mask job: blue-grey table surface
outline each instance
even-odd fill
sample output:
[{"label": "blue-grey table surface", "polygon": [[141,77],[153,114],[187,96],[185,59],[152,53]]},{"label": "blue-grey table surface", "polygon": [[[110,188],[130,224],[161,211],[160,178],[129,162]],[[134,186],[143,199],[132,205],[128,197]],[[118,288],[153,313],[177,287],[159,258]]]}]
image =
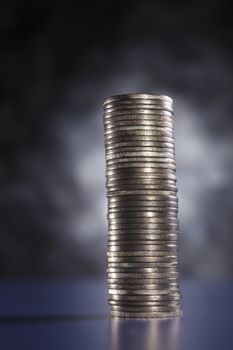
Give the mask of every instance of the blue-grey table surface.
[{"label": "blue-grey table surface", "polygon": [[101,280],[62,280],[58,281],[0,281],[0,349],[5,350],[11,349],[50,350],[70,349],[81,350],[118,350],[122,349],[145,350],[175,349],[196,350],[233,349],[233,282],[203,282],[185,281],[181,283],[182,299],[184,315],[182,319],[164,320],[128,320],[110,319],[109,314],[109,307],[107,303],[107,288],[105,282]]}]

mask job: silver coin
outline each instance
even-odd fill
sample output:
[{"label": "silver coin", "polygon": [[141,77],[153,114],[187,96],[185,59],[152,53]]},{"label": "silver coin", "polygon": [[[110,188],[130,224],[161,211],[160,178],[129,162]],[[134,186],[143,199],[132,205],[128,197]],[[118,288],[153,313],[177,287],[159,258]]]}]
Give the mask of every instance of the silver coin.
[{"label": "silver coin", "polygon": [[140,150],[142,151],[123,152],[114,153],[108,154],[106,156],[106,160],[115,159],[129,158],[129,157],[133,158],[136,157],[141,159],[142,158],[155,158],[156,162],[157,160],[157,158],[168,158],[174,160],[175,158],[173,154],[169,152],[160,152],[150,151],[146,151]]},{"label": "silver coin", "polygon": [[160,284],[161,286],[166,285],[172,283],[176,283],[178,282],[176,276],[171,276],[163,278],[155,278],[147,277],[131,278],[129,279],[126,277],[121,278],[112,276],[107,278],[107,283],[116,283],[129,284],[136,285],[143,284],[141,285],[150,284]]},{"label": "silver coin", "polygon": [[153,206],[155,208],[159,208],[163,207],[168,209],[173,208],[177,209],[178,207],[178,199],[177,197],[167,198],[163,196],[158,198],[158,196],[142,196],[136,195],[138,196],[129,196],[113,197],[109,197],[108,200],[108,207],[111,208],[109,207],[115,208],[120,206],[121,208],[124,207],[126,208],[130,206],[131,207],[138,207],[141,200],[142,207],[146,208],[145,209],[149,206]]},{"label": "silver coin", "polygon": [[166,148],[150,147],[121,147],[123,148],[113,149],[107,150],[105,151],[106,157],[115,156],[125,155],[130,154],[128,155],[137,154],[135,155],[142,154],[146,155],[149,154],[156,154],[159,158],[159,156],[163,157],[166,156],[171,156],[175,157],[175,151],[172,149]]},{"label": "silver coin", "polygon": [[167,101],[171,103],[172,105],[173,101],[170,97],[169,97],[165,95],[148,94],[138,93],[133,93],[135,94],[129,93],[131,94],[126,94],[116,95],[105,98],[103,105],[107,105],[105,104],[121,101],[133,101],[139,99],[146,100],[146,99],[158,101]]},{"label": "silver coin", "polygon": [[125,163],[110,165],[108,165],[106,172],[106,176],[110,178],[112,174],[114,176],[118,174],[124,175],[132,173],[145,175],[146,174],[155,174],[159,175],[159,178],[169,178],[170,174],[174,176],[175,174],[176,176],[176,168],[175,164],[158,163],[150,162],[127,162],[129,163]]},{"label": "silver coin", "polygon": [[142,229],[137,227],[136,229],[132,230],[110,230],[108,231],[109,235],[121,235],[125,236],[130,235],[134,236],[135,235],[141,236],[145,235],[149,235],[157,237],[167,236],[169,234],[175,235],[179,235],[179,230],[173,229],[167,230],[155,229],[149,230],[151,229]]},{"label": "silver coin", "polygon": [[130,279],[134,280],[135,278],[140,279],[140,278],[145,280],[146,279],[150,280],[153,279],[165,281],[167,283],[173,278],[176,282],[180,274],[176,273],[172,273],[168,272],[168,273],[155,272],[145,273],[147,272],[140,273],[134,272],[136,273],[120,272],[112,272],[107,274],[108,279],[114,279],[118,281],[122,279],[125,279],[130,280]]},{"label": "silver coin", "polygon": [[135,289],[128,289],[124,287],[122,289],[116,288],[118,289],[113,288],[109,288],[108,290],[108,294],[119,295],[160,295],[169,295],[173,293],[179,293],[179,289],[161,289],[157,290]]},{"label": "silver coin", "polygon": [[[168,260],[160,261],[155,261],[154,263],[150,263],[150,265],[145,260],[144,265],[140,260],[139,262],[135,262],[135,261],[130,263],[128,258],[128,262],[123,261],[123,262],[119,261],[119,262],[112,263],[112,258],[110,258],[111,260],[110,262],[108,258],[108,264],[115,265],[113,266],[108,267],[107,272],[110,273],[178,273],[178,267],[179,265],[177,261]],[[127,264],[135,264],[133,265],[139,264],[139,265],[140,266],[131,267],[122,266],[122,264],[126,265]]]},{"label": "silver coin", "polygon": [[[113,110],[112,106],[109,105],[110,108],[106,107],[104,107],[103,114],[104,121],[107,118],[114,118],[114,116],[129,114],[134,115],[138,114],[149,115],[153,115],[158,116],[156,115],[169,116],[173,118],[174,118],[174,113],[172,109],[170,108],[147,108],[147,105],[139,104],[137,103],[134,108],[133,104],[129,105],[130,108],[123,108],[122,109],[123,105],[119,106],[122,108]],[[160,106],[157,107],[161,107],[161,104]],[[117,106],[117,105],[118,104],[114,105]]]},{"label": "silver coin", "polygon": [[160,156],[162,157],[168,155],[168,157],[170,156],[175,157],[175,149],[173,148],[163,147],[152,147],[146,146],[148,147],[142,146],[134,146],[136,147],[126,146],[128,147],[112,148],[108,149],[106,146],[105,152],[105,156],[113,156],[122,154],[123,155],[127,154],[131,155],[134,153],[142,154],[143,152],[146,157],[149,153],[154,154],[159,157]]},{"label": "silver coin", "polygon": [[114,212],[125,212],[127,213],[136,211],[140,211],[144,212],[148,210],[149,211],[159,212],[164,213],[168,213],[172,212],[177,214],[178,216],[178,204],[174,202],[174,203],[170,204],[170,207],[165,205],[165,203],[161,203],[164,204],[160,206],[159,203],[158,203],[151,201],[151,203],[147,202],[143,202],[141,206],[140,205],[138,201],[120,201],[122,202],[118,202],[108,203],[108,211],[109,213]]},{"label": "silver coin", "polygon": [[119,300],[123,300],[128,301],[126,300],[133,301],[141,301],[139,300],[145,301],[143,300],[150,301],[167,301],[165,300],[172,301],[177,301],[181,299],[180,293],[172,293],[169,295],[170,294],[164,295],[140,295],[136,296],[126,295],[113,295],[113,293],[110,297],[110,300],[115,300],[115,301]]},{"label": "silver coin", "polygon": [[152,312],[144,312],[146,313],[140,312],[129,312],[113,311],[112,309],[111,313],[111,317],[113,318],[132,319],[130,318],[137,319],[157,318],[162,319],[180,317],[183,315],[182,311],[180,310],[172,312],[158,312],[160,311]]},{"label": "silver coin", "polygon": [[[172,223],[178,224],[178,220],[177,213],[168,212],[154,212],[154,215],[146,216],[146,212],[138,211],[135,210],[134,212],[127,212],[124,214],[123,212],[119,213],[110,213],[108,214],[108,218],[109,224],[113,225],[116,224],[130,224],[138,222],[146,224],[151,223],[163,223],[167,224]],[[139,214],[138,216],[136,215]]]},{"label": "silver coin", "polygon": [[132,240],[122,240],[114,241],[108,240],[108,250],[111,251],[135,251],[142,250],[161,251],[165,251],[167,250],[172,251],[172,249],[176,250],[178,246],[178,242],[176,241],[155,241],[141,240],[143,239],[138,240],[134,240],[130,239]]},{"label": "silver coin", "polygon": [[110,112],[106,110],[103,116],[103,120],[104,126],[108,123],[116,123],[121,121],[125,121],[129,122],[134,123],[140,122],[146,120],[154,122],[162,123],[167,122],[173,125],[174,125],[174,115],[172,112],[159,110],[155,111],[146,110],[146,111],[143,109],[139,109],[135,110],[135,108],[133,112],[132,110],[120,111]]},{"label": "silver coin", "polygon": [[156,143],[160,142],[161,146],[163,145],[164,147],[168,145],[170,143],[174,148],[174,137],[171,137],[160,134],[161,135],[155,134],[157,133],[152,134],[148,134],[142,133],[138,135],[133,132],[134,133],[129,133],[126,135],[126,133],[117,136],[107,137],[105,135],[105,145],[108,146],[112,144],[120,143],[125,142],[127,136],[129,136],[129,139],[128,144],[132,142],[133,142],[137,141],[137,145],[139,146],[141,141],[146,142],[151,142]]},{"label": "silver coin", "polygon": [[[151,230],[155,229],[160,230],[164,230],[164,234],[169,231],[172,230],[180,231],[179,230],[178,224],[168,224],[160,223],[156,224],[148,223],[146,224],[140,224],[140,228],[143,230],[146,229]],[[110,231],[114,230],[125,231],[127,230],[132,232],[129,232],[129,234],[132,233],[133,235],[133,231],[137,229],[139,224],[134,224],[136,225],[130,224],[126,225],[128,224],[122,225],[124,224],[118,225],[114,225],[108,224],[108,230]],[[124,240],[123,238],[122,241]]]},{"label": "silver coin", "polygon": [[173,134],[174,132],[174,125],[170,123],[164,124],[162,122],[158,122],[150,121],[146,123],[146,121],[142,121],[142,122],[138,121],[134,121],[130,120],[132,121],[121,121],[113,123],[108,122],[108,123],[104,125],[105,134],[106,133],[111,132],[123,131],[132,130],[146,130],[157,131],[168,132]]},{"label": "silver coin", "polygon": [[109,128],[105,128],[104,133],[105,137],[109,138],[111,137],[115,137],[125,135],[145,135],[154,136],[152,135],[159,136],[166,136],[174,138],[174,129],[173,129],[169,127],[163,127],[148,125],[129,125],[127,126],[117,126]]},{"label": "silver coin", "polygon": [[113,283],[108,283],[108,288],[111,289],[119,290],[123,289],[130,290],[146,290],[161,291],[166,290],[164,291],[171,290],[171,291],[175,290],[179,291],[179,284],[178,282],[174,282],[165,284],[156,283],[150,284],[144,283],[146,284],[141,283],[137,284],[133,283],[130,284],[126,282],[126,283],[115,282]]},{"label": "silver coin", "polygon": [[[176,183],[176,177],[175,173],[170,173],[164,174],[157,172],[152,173],[138,172],[133,173],[132,171],[128,172],[128,171],[124,172],[117,172],[114,174],[107,174],[106,183],[109,184],[112,182],[124,183],[128,183],[128,181],[137,182],[142,181],[143,184],[147,181],[151,181],[151,183],[156,182],[166,183],[171,182],[169,183],[174,182],[175,185]],[[133,169],[128,169],[131,170]]]},{"label": "silver coin", "polygon": [[[122,205],[121,208],[124,208],[124,211],[116,212],[114,212],[108,211],[107,218],[113,223],[112,219],[113,220],[118,220],[125,219],[123,218],[130,219],[126,222],[130,222],[131,219],[141,219],[139,218],[146,219],[151,219],[155,220],[156,218],[161,219],[161,218],[171,220],[177,220],[177,210],[173,211],[168,207],[166,208],[168,209],[163,211],[159,211],[153,210],[155,211],[149,211],[149,209],[144,207],[144,210],[137,210],[137,208],[134,208],[134,210],[128,211],[126,206]],[[118,221],[119,224],[122,221]],[[145,222],[149,222],[151,221],[147,221]]]},{"label": "silver coin", "polygon": [[144,178],[138,179],[132,178],[134,179],[125,178],[127,179],[119,179],[119,178],[116,180],[107,179],[106,186],[106,187],[110,189],[111,187],[128,186],[154,186],[158,187],[171,186],[171,187],[176,189],[177,190],[176,186],[176,181],[172,180],[162,179],[150,179]]},{"label": "silver coin", "polygon": [[104,122],[104,126],[105,130],[111,129],[116,127],[120,127],[133,125],[138,127],[145,126],[149,126],[156,127],[160,128],[158,130],[161,128],[167,128],[171,130],[172,131],[174,131],[174,123],[171,121],[167,121],[169,120],[162,121],[154,119],[147,119],[143,117],[144,118],[139,119],[139,118],[120,120],[115,120],[117,119],[112,120],[108,120]]},{"label": "silver coin", "polygon": [[129,127],[124,126],[126,127],[121,127],[109,128],[105,129],[104,133],[105,137],[105,141],[111,141],[112,138],[120,138],[128,136],[131,140],[131,137],[144,136],[154,137],[158,138],[162,137],[168,137],[174,140],[174,130],[167,127],[167,128],[163,127],[161,128],[154,126],[155,127],[149,126],[127,126]]},{"label": "silver coin", "polygon": [[133,305],[135,306],[119,305],[112,305],[111,308],[113,311],[132,312],[151,312],[155,311],[168,312],[177,311],[178,308],[179,310],[179,305],[170,306],[141,306]]},{"label": "silver coin", "polygon": [[[111,257],[112,261],[112,262],[116,262],[120,260],[122,261],[139,262],[146,262],[144,261],[150,262],[154,262],[154,259],[161,257],[169,257],[176,256],[178,260],[179,253],[178,244],[174,247],[161,248],[158,244],[156,249],[150,249],[151,244],[147,244],[146,247],[150,246],[149,247],[149,249],[146,249],[144,244],[142,249],[140,245],[137,246],[132,249],[131,246],[124,246],[118,245],[108,246],[108,255],[107,257],[108,261]],[[117,250],[109,249],[113,247],[118,248],[120,248]],[[121,255],[117,255],[116,253],[122,253]],[[129,254],[132,253],[131,255]]]},{"label": "silver coin", "polygon": [[115,273],[125,273],[130,275],[133,274],[137,273],[138,274],[144,274],[146,275],[150,273],[154,273],[159,275],[170,274],[174,274],[174,275],[178,274],[178,271],[177,266],[163,267],[158,267],[160,266],[156,267],[139,267],[136,269],[129,268],[123,267],[109,267],[107,270],[108,274]]},{"label": "silver coin", "polygon": [[136,206],[129,207],[122,205],[119,207],[114,207],[108,206],[108,213],[111,214],[122,214],[126,215],[137,212],[140,213],[144,213],[148,211],[149,212],[157,214],[164,214],[164,215],[168,214],[177,215],[178,211],[178,208],[171,207],[173,208],[165,207],[144,207],[146,206],[138,207],[134,207]]},{"label": "silver coin", "polygon": [[[134,230],[128,229],[128,233],[127,233],[127,229],[123,229],[126,233],[122,234],[123,230],[119,233],[113,234],[112,231],[109,231],[108,238],[108,244],[110,245],[114,245],[115,243],[123,245],[130,245],[134,244],[136,246],[137,244],[152,245],[158,245],[164,242],[164,243],[168,244],[169,243],[174,244],[177,242],[167,242],[170,234],[170,230],[166,230],[165,229],[163,233],[160,234],[152,233],[145,234],[147,233],[135,233]],[[147,238],[143,238],[147,236],[150,236],[155,239],[158,238],[158,241],[152,242],[148,239]],[[180,231],[176,230],[177,233],[170,237],[172,237],[179,236],[179,232]],[[164,237],[167,239],[162,240],[162,237]],[[140,239],[136,239],[136,237],[140,237]],[[134,243],[134,242],[138,242],[139,243]]]},{"label": "silver coin", "polygon": [[109,289],[108,292],[109,295],[130,295],[134,296],[141,295],[152,295],[150,296],[156,295],[160,296],[161,295],[170,295],[173,293],[179,293],[179,291],[178,289],[158,290],[143,290],[145,289],[140,290],[134,289],[136,290],[118,289]]},{"label": "silver coin", "polygon": [[125,199],[127,200],[114,201],[116,200],[111,201],[111,196],[108,200],[108,209],[115,210],[129,211],[132,210],[132,211],[139,210],[146,211],[144,210],[165,211],[178,211],[178,201],[163,201],[143,200],[141,201]]},{"label": "silver coin", "polygon": [[108,249],[111,250],[122,250],[126,249],[137,250],[138,245],[140,245],[140,250],[167,250],[162,248],[169,248],[167,249],[176,248],[177,246],[177,242],[160,241],[155,242],[151,242],[147,240],[144,240],[144,242],[141,238],[140,240],[119,240],[118,242],[114,241],[108,241]]},{"label": "silver coin", "polygon": [[[142,196],[154,197],[157,199],[164,199],[169,197],[170,200],[177,199],[176,192],[172,191],[162,190],[120,190],[122,191],[118,191],[117,196],[128,196],[133,195]],[[108,197],[112,196],[116,197],[111,193],[111,191],[108,191],[107,195]]]},{"label": "silver coin", "polygon": [[122,131],[114,132],[107,131],[104,133],[105,137],[105,145],[107,146],[112,143],[118,143],[124,141],[128,138],[129,141],[138,141],[138,145],[141,141],[151,141],[165,143],[169,142],[174,144],[174,133],[170,132],[161,131],[145,130],[124,130],[126,131],[120,130]]},{"label": "silver coin", "polygon": [[[143,255],[139,256],[138,255],[130,256],[116,256],[108,255],[107,259],[109,263],[107,267],[129,267],[127,268],[143,267],[143,265],[145,265],[144,267],[152,267],[150,268],[158,267],[157,262],[163,262],[165,263],[170,262],[174,262],[176,265],[178,261],[178,257],[177,254],[168,253],[163,255],[157,256],[151,256],[153,255],[147,256]],[[172,264],[168,266],[168,267],[172,267]]]},{"label": "silver coin", "polygon": [[114,133],[120,131],[124,131],[122,132],[129,131],[141,131],[139,130],[159,131],[167,133],[167,132],[173,134],[174,136],[174,124],[166,122],[156,121],[152,120],[146,121],[148,120],[142,120],[136,119],[138,120],[125,120],[116,122],[116,121],[113,122],[109,121],[105,123],[104,128],[105,134],[111,133],[112,132]]},{"label": "silver coin", "polygon": [[[174,264],[170,264],[166,266],[165,267],[172,268],[173,268],[179,263],[178,252],[171,251],[170,253],[169,251],[165,252],[163,250],[163,255],[153,254],[153,252],[149,251],[146,252],[149,253],[145,255],[137,253],[137,255],[129,256],[116,256],[108,255],[107,259],[108,263],[108,267],[127,267],[131,268],[140,267],[145,267],[158,268],[163,267],[157,264],[159,262],[167,263],[170,262],[174,262]],[[145,252],[146,251],[141,251],[141,253]]]},{"label": "silver coin", "polygon": [[108,183],[106,187],[108,192],[118,191],[122,191],[122,190],[126,191],[127,189],[128,191],[135,190],[140,190],[140,191],[144,190],[148,190],[150,189],[155,191],[159,190],[164,191],[171,191],[176,193],[177,191],[177,187],[176,185],[166,184],[160,182],[160,184],[156,184],[148,183],[144,182],[136,184],[123,183],[123,181],[122,181],[118,184],[110,184]]},{"label": "silver coin", "polygon": [[104,123],[108,120],[114,121],[116,117],[117,118],[121,117],[144,118],[152,117],[153,119],[164,120],[165,118],[169,118],[170,120],[174,122],[174,112],[172,111],[159,109],[155,110],[150,110],[143,108],[135,108],[133,109],[122,110],[112,111],[108,110],[104,110],[103,117]]},{"label": "silver coin", "polygon": [[108,178],[109,178],[124,177],[132,175],[132,176],[136,177],[141,176],[143,177],[148,176],[160,178],[167,178],[167,179],[171,178],[175,179],[176,177],[176,169],[174,168],[159,168],[141,167],[133,168],[127,167],[129,168],[109,169],[107,167],[106,174]]},{"label": "silver coin", "polygon": [[123,121],[124,122],[139,123],[143,121],[155,122],[160,123],[168,123],[174,126],[174,116],[172,112],[159,110],[155,111],[151,111],[139,109],[136,111],[125,111],[109,112],[107,111],[104,113],[103,120],[104,127],[109,124],[116,123]]},{"label": "silver coin", "polygon": [[[156,223],[149,222],[145,223],[141,223],[140,226],[141,229],[147,229],[151,230],[155,229],[160,230],[171,230],[169,229],[179,230],[179,226],[178,223],[162,223],[160,222]],[[130,223],[113,224],[109,223],[108,225],[108,229],[111,230],[127,230],[139,228],[138,227],[139,224],[137,222],[133,223],[134,222]]]},{"label": "silver coin", "polygon": [[121,244],[122,241],[126,240],[129,242],[133,242],[130,244],[134,244],[134,241],[145,243],[143,242],[148,241],[147,245],[148,244],[154,244],[158,243],[162,241],[166,241],[169,243],[176,243],[179,239],[178,234],[174,235],[167,235],[165,234],[160,236],[146,235],[135,235],[131,234],[130,237],[127,235],[116,235],[114,236],[110,234],[108,237],[108,243],[112,242],[112,245],[114,245],[114,241],[117,245]]},{"label": "silver coin", "polygon": [[141,254],[141,256],[132,255],[126,256],[111,256],[107,257],[108,263],[117,263],[115,264],[122,263],[150,263],[148,262],[155,263],[172,263],[172,262],[176,263],[178,262],[178,258],[177,253],[167,252],[167,254],[163,256],[154,254],[147,254],[145,255]]},{"label": "silver coin", "polygon": [[[139,261],[140,260],[135,258],[138,258],[143,259],[149,258],[154,259],[152,258],[177,256],[178,252],[178,251],[177,247],[172,247],[163,249],[163,248],[159,249],[160,245],[158,243],[157,245],[158,249],[141,249],[140,245],[138,244],[133,250],[130,245],[129,245],[125,247],[125,245],[116,241],[115,242],[116,244],[113,242],[112,246],[108,245],[109,248],[114,246],[119,248],[119,250],[112,250],[108,249],[108,258],[116,259],[117,260],[119,258],[123,258],[121,260],[125,259],[125,261],[130,260],[131,262],[135,259],[135,261]],[[146,246],[151,246],[152,244],[153,246],[158,242],[156,241],[149,241],[151,242],[147,242]],[[167,241],[168,244],[174,244],[174,242],[177,246],[177,241]],[[144,245],[145,246],[144,242],[141,239],[142,245]],[[133,239],[131,244],[132,245],[134,244]],[[121,255],[115,254],[117,253],[122,253]],[[121,247],[125,249],[120,249]],[[141,241],[136,241],[139,242]]]},{"label": "silver coin", "polygon": [[160,192],[158,193],[165,192],[173,192],[173,195],[176,195],[178,191],[176,186],[166,185],[160,186],[162,185],[148,185],[142,184],[140,185],[127,185],[111,186],[107,187],[107,193],[111,195],[114,195],[114,193],[117,197],[118,193],[122,193],[122,191],[147,191]]},{"label": "silver coin", "polygon": [[134,211],[128,212],[124,211],[126,212],[116,213],[110,213],[107,215],[108,219],[116,219],[128,218],[126,219],[135,218],[148,218],[152,219],[159,218],[165,218],[169,219],[169,218],[178,220],[177,219],[177,214],[173,212],[162,212],[140,211]]},{"label": "silver coin", "polygon": [[158,182],[165,183],[171,183],[176,184],[177,180],[175,174],[169,172],[165,174],[160,174],[156,172],[147,173],[139,172],[131,173],[133,172],[129,171],[131,172],[125,171],[121,172],[117,172],[114,174],[109,174],[106,179],[106,183],[112,183],[117,182],[119,183],[124,182],[126,183],[131,181],[132,183],[136,183],[140,182],[145,183],[151,181],[151,183],[160,183]]},{"label": "silver coin", "polygon": [[160,267],[158,268],[178,266],[179,264],[178,260],[176,261],[167,263],[161,262],[110,262],[108,263],[108,267],[120,267],[132,269],[136,269],[139,267],[146,267],[155,268]]},{"label": "silver coin", "polygon": [[142,111],[146,112],[155,113],[158,111],[168,111],[173,113],[173,111],[172,106],[168,103],[150,105],[148,103],[147,105],[143,104],[129,105],[121,105],[120,103],[113,106],[105,106],[104,110],[104,114],[109,113],[128,112],[126,111],[133,112]]},{"label": "silver coin", "polygon": [[161,241],[175,242],[179,240],[178,234],[174,235],[165,234],[163,235],[158,236],[152,235],[132,235],[134,234],[128,235],[113,235],[109,234],[108,241],[109,242],[114,242],[118,243],[119,240],[122,240],[121,241],[125,239],[128,241],[132,241],[132,244],[135,240],[139,241],[143,241],[142,242],[146,240],[147,241],[150,243]]},{"label": "silver coin", "polygon": [[[171,264],[167,267],[172,267],[178,263],[178,253],[174,254],[176,253],[172,252],[164,252],[164,255],[149,254],[145,255],[141,254],[141,256],[136,255],[132,256],[116,256],[108,255],[107,259],[109,264],[108,263],[108,267],[133,267],[137,265],[139,265],[138,267],[142,266],[143,268],[142,264],[146,265],[150,264],[152,268],[153,267],[159,267],[156,262],[164,262],[162,263],[174,262],[174,264]],[[148,253],[150,252],[152,251],[148,251]]]},{"label": "silver coin", "polygon": [[167,132],[163,131],[143,130],[120,130],[117,132],[116,130],[115,132],[111,131],[105,131],[104,136],[105,134],[105,143],[107,144],[110,142],[115,141],[119,142],[122,139],[126,140],[124,138],[129,137],[132,141],[135,139],[139,139],[143,137],[143,139],[150,140],[152,137],[154,141],[159,140],[162,142],[165,141],[170,141],[174,142],[174,133],[166,131]]},{"label": "silver coin", "polygon": [[140,96],[138,95],[133,98],[132,99],[131,94],[128,98],[128,95],[124,95],[122,96],[116,100],[116,99],[110,101],[109,98],[106,102],[105,100],[103,106],[105,108],[109,106],[118,106],[119,104],[124,105],[134,105],[132,106],[139,104],[156,104],[160,106],[166,104],[167,104],[170,106],[174,105],[173,104],[173,102],[170,98],[166,97],[149,97],[148,95],[145,97]]},{"label": "silver coin", "polygon": [[119,109],[123,110],[134,109],[142,108],[147,109],[160,109],[169,110],[173,111],[171,102],[163,100],[152,100],[146,99],[148,100],[142,99],[137,99],[139,100],[130,101],[128,100],[113,102],[108,103],[103,105],[104,112],[107,111],[111,110],[115,110],[117,111]]},{"label": "silver coin", "polygon": [[178,259],[177,253],[167,252],[167,254],[164,254],[164,256],[153,254],[153,252],[148,252],[151,254],[145,254],[118,256],[116,255],[108,256],[107,261],[108,259],[108,263],[120,263],[118,262],[124,263],[122,262],[129,263],[139,263],[141,262],[146,263],[150,262],[157,263],[161,262],[168,263],[172,262],[177,263]]},{"label": "silver coin", "polygon": [[105,109],[112,108],[120,106],[121,106],[123,107],[121,108],[133,106],[132,107],[137,106],[142,104],[143,106],[146,105],[153,105],[161,107],[166,106],[168,105],[171,109],[172,108],[173,102],[169,100],[161,99],[145,98],[123,99],[122,98],[115,101],[108,102],[103,104],[103,108]]},{"label": "silver coin", "polygon": [[159,141],[157,142],[153,140],[153,141],[144,140],[144,139],[140,141],[138,141],[124,140],[124,141],[112,143],[106,143],[105,149],[107,150],[105,151],[114,150],[118,150],[123,148],[136,147],[140,148],[141,147],[150,147],[163,150],[164,149],[169,149],[174,151],[175,153],[175,147],[174,142],[163,142]]},{"label": "silver coin", "polygon": [[[141,259],[146,259],[147,257],[153,260],[153,258],[169,256],[177,256],[178,252],[178,242],[174,241],[167,241],[166,247],[164,241],[161,245],[159,241],[154,242],[154,241],[150,242],[146,241],[136,241],[138,244],[135,245],[134,241],[132,239],[130,244],[124,244],[124,242],[108,242],[108,258],[112,258],[116,259],[121,258],[126,260],[134,261],[132,260],[138,261]],[[135,253],[131,255],[125,255],[123,253]],[[123,255],[114,254],[110,253],[121,253]],[[141,245],[138,243],[141,242]],[[109,244],[112,243],[112,245]],[[146,260],[149,261],[149,259]]]},{"label": "silver coin", "polygon": [[165,307],[174,308],[180,308],[180,300],[176,301],[168,301],[170,300],[162,301],[150,301],[142,300],[138,301],[118,300],[114,300],[108,299],[108,304],[111,305],[111,308],[117,306],[124,308],[125,307],[132,307],[132,308],[136,307],[140,309],[141,307],[145,307],[149,308],[154,307],[160,307],[167,308]]}]

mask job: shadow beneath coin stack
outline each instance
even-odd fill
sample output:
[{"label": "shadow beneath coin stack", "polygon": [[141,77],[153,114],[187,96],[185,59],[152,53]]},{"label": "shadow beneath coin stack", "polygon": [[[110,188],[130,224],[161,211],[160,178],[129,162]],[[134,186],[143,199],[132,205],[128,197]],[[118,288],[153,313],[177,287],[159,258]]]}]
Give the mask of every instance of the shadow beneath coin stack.
[{"label": "shadow beneath coin stack", "polygon": [[181,322],[182,322],[180,318],[170,319],[161,319],[139,320],[126,320],[114,318],[109,322],[111,322],[110,327],[111,337],[110,335],[111,343],[111,350],[126,350],[130,349],[139,350],[176,350],[180,349],[180,340]]}]

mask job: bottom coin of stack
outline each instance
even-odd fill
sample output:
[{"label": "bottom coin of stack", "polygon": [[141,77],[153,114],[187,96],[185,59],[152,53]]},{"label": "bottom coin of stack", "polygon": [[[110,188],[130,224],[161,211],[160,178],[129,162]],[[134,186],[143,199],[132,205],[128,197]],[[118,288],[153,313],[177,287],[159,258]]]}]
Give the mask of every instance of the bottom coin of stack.
[{"label": "bottom coin of stack", "polygon": [[172,100],[165,96],[135,94],[129,95],[116,96],[106,99],[104,105],[104,116],[105,136],[107,193],[108,201],[108,272],[109,301],[112,316],[123,318],[163,318],[181,316],[182,312],[180,304],[178,250],[178,222],[177,218],[178,204],[176,182],[176,172],[174,144]]}]

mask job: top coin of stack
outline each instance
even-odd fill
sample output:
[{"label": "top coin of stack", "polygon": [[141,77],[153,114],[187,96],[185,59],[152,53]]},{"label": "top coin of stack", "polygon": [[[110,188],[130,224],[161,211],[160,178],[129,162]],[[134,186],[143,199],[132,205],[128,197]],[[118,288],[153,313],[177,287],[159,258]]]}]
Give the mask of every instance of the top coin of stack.
[{"label": "top coin of stack", "polygon": [[173,317],[182,315],[180,303],[178,260],[178,222],[177,217],[178,205],[176,181],[176,168],[174,142],[174,123],[172,99],[166,96],[160,96],[148,94],[129,94],[110,97],[104,101],[104,118],[106,165],[106,183],[108,203],[108,271],[109,303],[111,307],[111,315],[124,318]]}]

